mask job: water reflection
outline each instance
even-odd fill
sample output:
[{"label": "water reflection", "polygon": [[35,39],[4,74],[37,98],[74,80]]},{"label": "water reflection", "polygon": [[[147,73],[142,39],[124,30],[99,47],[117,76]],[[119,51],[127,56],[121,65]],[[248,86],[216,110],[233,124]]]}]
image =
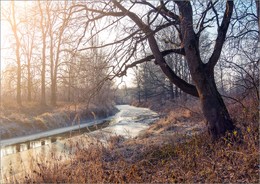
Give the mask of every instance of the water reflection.
[{"label": "water reflection", "polygon": [[15,154],[21,152],[26,151],[30,149],[34,149],[42,146],[49,145],[56,142],[57,140],[61,140],[63,138],[61,137],[50,137],[46,138],[37,140],[30,141],[17,144],[8,146],[1,146],[1,158],[7,155]]},{"label": "water reflection", "polygon": [[34,140],[20,143],[15,144],[6,146],[1,146],[0,144],[1,150],[1,156],[0,158],[2,158],[7,155],[14,154],[36,148],[54,143],[58,142],[56,141],[62,140],[86,133],[92,131],[96,130],[100,128],[103,128],[108,126],[110,121],[106,120],[102,121],[97,125],[92,125],[88,127],[84,127],[80,129],[62,133],[47,137]]}]

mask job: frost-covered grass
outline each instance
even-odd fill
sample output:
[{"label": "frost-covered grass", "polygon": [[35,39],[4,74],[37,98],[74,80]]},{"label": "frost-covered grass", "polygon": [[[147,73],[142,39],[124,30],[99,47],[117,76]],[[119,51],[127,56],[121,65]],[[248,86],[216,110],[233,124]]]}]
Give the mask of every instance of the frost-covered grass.
[{"label": "frost-covered grass", "polygon": [[[27,175],[19,182],[38,183],[153,183],[195,183],[199,182],[206,183],[221,183],[225,182],[232,183],[259,183],[259,113],[256,105],[251,104],[247,104],[247,109],[242,109],[236,105],[229,107],[232,115],[237,115],[233,118],[239,128],[240,132],[235,131],[219,140],[212,143],[205,131],[197,131],[196,123],[200,122],[200,118],[197,112],[197,106],[187,107],[174,109],[163,118],[149,128],[148,132],[138,138],[134,139],[125,140],[121,137],[111,137],[106,145],[96,139],[90,144],[82,139],[73,146],[78,149],[67,162],[60,162],[57,158],[54,162],[50,161],[38,164],[32,168],[33,173]],[[180,131],[176,133],[176,126]],[[196,134],[189,134],[193,131]]]},{"label": "frost-covered grass", "polygon": [[82,120],[90,120],[107,116],[115,113],[115,109],[112,105],[99,107],[93,104],[91,104],[88,106],[84,104],[77,104],[61,103],[56,107],[52,107],[48,106],[42,107],[36,103],[24,103],[22,107],[15,106],[15,103],[9,103],[4,104],[0,114],[0,122],[1,130],[0,128],[1,139],[4,139],[18,136],[27,135],[35,133],[52,129],[64,127],[77,124]]}]

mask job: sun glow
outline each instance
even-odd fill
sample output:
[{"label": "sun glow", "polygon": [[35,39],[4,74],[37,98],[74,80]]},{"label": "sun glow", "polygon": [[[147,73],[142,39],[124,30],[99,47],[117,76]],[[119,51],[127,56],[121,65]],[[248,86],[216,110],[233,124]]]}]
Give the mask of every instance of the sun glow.
[{"label": "sun glow", "polygon": [[[8,17],[11,17],[11,11],[7,11],[7,10],[11,10],[11,1],[1,1],[1,15],[0,24],[1,30],[0,34],[1,36],[1,63],[0,70],[3,71],[5,70],[8,64],[8,61],[10,61],[10,53],[13,48],[14,50],[13,46],[14,38],[12,37],[13,33],[9,22]],[[20,16],[22,14],[30,7],[32,2],[30,1],[14,1],[15,13],[16,18],[17,20]]]},{"label": "sun glow", "polygon": [[10,5],[10,2],[6,1],[1,1],[1,18],[0,22],[1,32],[0,31],[1,37],[1,71],[5,71],[3,70],[5,69],[7,64],[6,61],[6,57],[8,57],[8,47],[10,47],[10,46],[8,42],[8,38],[11,34],[11,30],[12,31],[9,24],[8,23],[5,17],[3,9],[4,8]]},{"label": "sun glow", "polygon": [[1,20],[1,70],[2,72],[5,68],[7,63],[6,64],[5,59],[7,56],[8,44],[7,39],[9,35],[11,30],[10,29],[10,28],[6,22]]}]

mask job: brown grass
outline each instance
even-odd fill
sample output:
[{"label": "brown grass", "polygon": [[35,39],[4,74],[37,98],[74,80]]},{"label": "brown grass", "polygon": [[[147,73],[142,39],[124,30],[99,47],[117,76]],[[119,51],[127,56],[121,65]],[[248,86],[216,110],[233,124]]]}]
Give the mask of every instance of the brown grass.
[{"label": "brown grass", "polygon": [[[210,143],[208,135],[204,132],[190,136],[185,131],[180,134],[176,134],[174,128],[169,130],[169,126],[191,119],[194,121],[201,118],[190,111],[178,109],[179,111],[172,112],[152,126],[147,136],[140,136],[139,138],[124,141],[121,137],[112,137],[105,145],[98,141],[87,146],[82,142],[71,159],[66,162],[57,162],[40,163],[33,168],[34,172],[24,178],[21,182],[32,183],[193,183],[197,182],[208,183],[221,183],[225,182],[238,183],[259,183],[259,127],[258,123],[259,115],[257,107],[250,104],[251,109],[244,110],[238,107],[230,107],[231,114],[240,111],[239,115],[234,118],[236,125],[240,128],[240,132],[236,131],[213,143]],[[187,123],[192,125],[191,121]]]}]

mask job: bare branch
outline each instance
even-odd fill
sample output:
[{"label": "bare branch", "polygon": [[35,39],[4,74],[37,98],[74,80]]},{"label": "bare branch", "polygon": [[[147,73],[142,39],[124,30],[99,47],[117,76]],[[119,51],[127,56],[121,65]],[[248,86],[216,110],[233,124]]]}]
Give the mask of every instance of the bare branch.
[{"label": "bare branch", "polygon": [[234,3],[233,1],[227,1],[226,5],[226,9],[224,13],[224,17],[223,17],[221,25],[218,29],[218,34],[215,45],[214,50],[210,58],[208,63],[207,64],[208,69],[211,71],[213,71],[216,64],[217,63],[221,53],[222,48],[226,38],[226,34],[229,26],[231,17],[232,15]]},{"label": "bare branch", "polygon": [[[139,64],[155,59],[154,55],[150,55],[142,59],[136,61],[128,65],[126,65],[124,70],[120,72],[117,76],[120,77],[125,75],[127,70],[127,69],[132,68],[138,65]],[[181,54],[184,55],[185,53],[184,49],[182,48],[180,49],[172,49],[166,50],[161,52],[162,55],[165,56],[173,53],[177,54]]]}]

